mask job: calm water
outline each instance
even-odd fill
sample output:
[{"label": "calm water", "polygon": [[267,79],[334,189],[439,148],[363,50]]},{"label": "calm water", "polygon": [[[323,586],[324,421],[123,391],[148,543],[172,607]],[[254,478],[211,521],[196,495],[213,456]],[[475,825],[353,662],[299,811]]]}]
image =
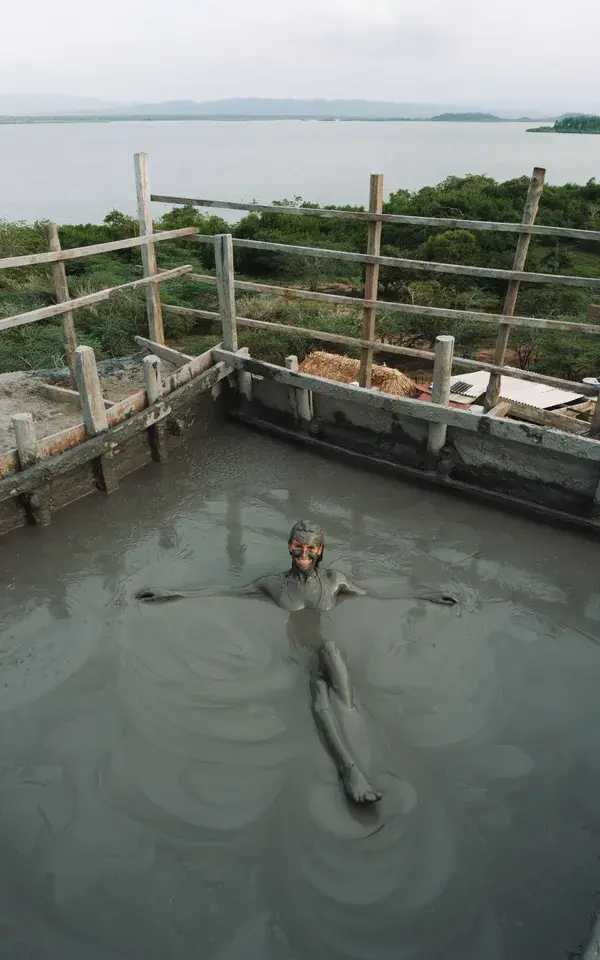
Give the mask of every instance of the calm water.
[{"label": "calm water", "polygon": [[[598,886],[600,750],[597,546],[585,539],[331,463],[230,426],[176,460],[132,476],[112,498],[91,498],[58,515],[48,530],[21,530],[0,540],[3,581],[0,671],[0,955],[3,960],[278,960],[563,960],[586,936]],[[326,563],[380,584],[428,584],[455,590],[462,598],[461,612],[414,602],[353,598],[339,604],[316,628],[345,651],[361,705],[354,730],[372,757],[372,776],[385,798],[375,812],[350,813],[310,718],[307,665],[288,614],[259,599],[213,599],[154,607],[135,604],[131,593],[143,586],[244,582],[287,565],[286,536],[293,521],[306,514],[327,529]]]},{"label": "calm water", "polygon": [[400,188],[413,189],[439,182],[449,175],[475,173],[503,179],[529,174],[535,165],[547,167],[550,183],[583,182],[600,175],[600,137],[526,134],[527,124],[354,123],[278,121],[272,122],[214,122],[128,122],[107,124],[0,126],[0,217],[31,220],[44,217],[60,222],[99,222],[112,207],[135,213],[133,153],[145,150],[150,156],[151,186],[154,193],[264,202],[299,195],[308,200],[334,204],[367,203],[369,173],[384,172],[386,193]]}]

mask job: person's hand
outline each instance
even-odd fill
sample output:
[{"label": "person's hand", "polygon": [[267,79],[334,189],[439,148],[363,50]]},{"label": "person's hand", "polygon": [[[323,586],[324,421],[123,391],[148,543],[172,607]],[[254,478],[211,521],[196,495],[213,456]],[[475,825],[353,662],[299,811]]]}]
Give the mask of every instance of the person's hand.
[{"label": "person's hand", "polygon": [[136,599],[142,602],[165,602],[176,599],[179,596],[175,593],[167,590],[145,588],[135,593]]}]

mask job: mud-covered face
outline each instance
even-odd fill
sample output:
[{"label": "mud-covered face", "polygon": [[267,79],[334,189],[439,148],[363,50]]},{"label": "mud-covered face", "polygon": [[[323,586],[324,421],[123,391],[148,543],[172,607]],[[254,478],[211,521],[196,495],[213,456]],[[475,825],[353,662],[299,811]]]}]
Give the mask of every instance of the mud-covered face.
[{"label": "mud-covered face", "polygon": [[323,543],[305,541],[293,537],[289,544],[289,551],[294,565],[303,572],[308,572],[315,568],[323,552]]}]

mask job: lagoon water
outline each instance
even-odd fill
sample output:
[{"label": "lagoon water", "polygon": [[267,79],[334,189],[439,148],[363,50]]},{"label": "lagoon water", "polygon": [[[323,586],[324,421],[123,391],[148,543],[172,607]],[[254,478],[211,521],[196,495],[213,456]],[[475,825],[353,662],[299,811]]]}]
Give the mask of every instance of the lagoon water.
[{"label": "lagoon water", "polygon": [[[596,544],[578,536],[319,458],[228,424],[159,467],[154,465],[127,479],[111,498],[91,497],[56,515],[50,528],[18,530],[0,540],[0,957],[4,960],[511,960],[562,960],[578,951],[597,903],[600,772],[599,728],[600,600]],[[360,703],[354,730],[371,759],[370,775],[385,797],[374,811],[350,810],[310,715],[307,663],[293,617],[260,598],[210,599],[141,607],[132,596],[141,587],[245,582],[287,565],[286,533],[302,515],[321,522],[327,535],[325,562],[393,596],[395,584],[453,590],[462,600],[458,610],[412,601],[349,597],[312,627],[344,650]]]},{"label": "lagoon water", "polygon": [[[0,218],[32,220],[46,218],[59,222],[100,222],[111,208],[135,213],[134,152],[145,151],[149,154],[152,189],[154,193],[228,200],[268,202],[297,195],[307,200],[332,204],[367,204],[369,173],[384,172],[386,195],[400,188],[412,190],[439,182],[449,175],[485,174],[500,180],[530,174],[534,165],[547,167],[549,183],[584,182],[600,175],[600,136],[528,135],[526,123],[408,123],[289,121],[171,121],[73,124],[0,125]],[[166,208],[157,204],[156,215]]]}]

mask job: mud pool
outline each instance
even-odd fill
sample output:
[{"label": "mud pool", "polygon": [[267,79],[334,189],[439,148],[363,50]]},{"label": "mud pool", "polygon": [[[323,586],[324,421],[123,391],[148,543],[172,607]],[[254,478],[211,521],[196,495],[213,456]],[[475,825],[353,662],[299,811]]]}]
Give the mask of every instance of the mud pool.
[{"label": "mud pool", "polygon": [[[231,425],[161,467],[153,466],[129,478],[112,498],[91,497],[56,515],[50,528],[21,530],[1,539],[2,591],[0,654],[0,957],[4,960],[309,960],[503,960],[562,959],[587,939],[600,885],[600,592],[596,543],[581,537],[327,461]],[[131,598],[138,588],[245,582],[288,565],[286,538],[291,524],[303,515],[323,524],[327,538],[324,562],[389,592],[406,583],[450,590],[462,598],[459,611],[408,600],[345,599],[330,613],[300,621],[260,599],[208,599],[145,607]],[[309,704],[307,647],[319,638],[335,640],[347,657],[360,705],[353,733],[384,799],[373,812],[350,811],[313,725]]]}]

